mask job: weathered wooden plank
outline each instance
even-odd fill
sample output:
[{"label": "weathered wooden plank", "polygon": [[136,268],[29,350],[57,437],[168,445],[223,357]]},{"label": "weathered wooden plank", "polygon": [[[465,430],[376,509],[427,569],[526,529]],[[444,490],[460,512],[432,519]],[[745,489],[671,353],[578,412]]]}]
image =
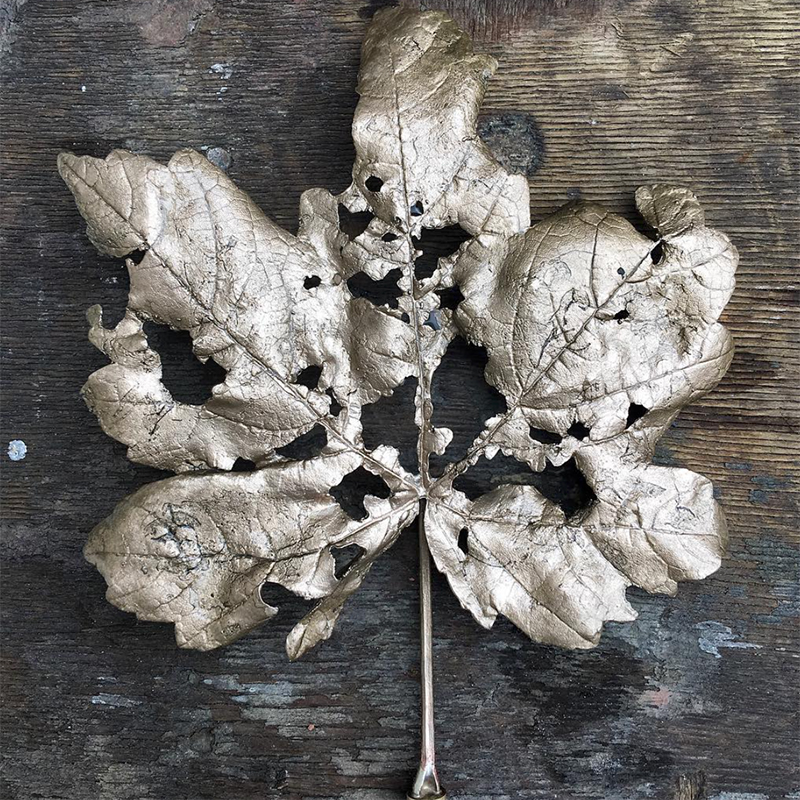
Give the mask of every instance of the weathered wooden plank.
[{"label": "weathered wooden plank", "polygon": [[[4,643],[3,797],[132,800],[151,798],[398,798],[407,786],[416,750],[417,701],[415,555],[413,537],[403,537],[353,600],[334,639],[298,664],[286,664],[282,641],[302,603],[291,599],[275,623],[219,653],[178,652],[168,627],[137,622],[104,602],[102,580],[79,556],[86,533],[121,497],[157,474],[125,460],[123,450],[104,436],[77,397],[77,388],[102,359],[85,340],[84,308],[98,301],[118,316],[125,303],[122,268],[94,252],[53,164],[60,149],[99,154],[119,145],[164,158],[180,146],[221,147],[231,156],[230,173],[281,225],[296,226],[299,194],[313,185],[339,190],[347,184],[353,152],[349,134],[360,40],[377,3],[189,0],[15,0],[4,8],[3,384],[4,439],[25,439],[30,451],[24,462],[4,462]],[[798,301],[797,8],[788,0],[533,2],[498,0],[490,4],[445,2],[502,63],[487,97],[482,129],[494,148],[529,171],[533,216],[542,217],[570,197],[585,196],[633,216],[632,192],[639,183],[664,179],[692,185],[713,225],[731,234],[742,256],[737,290],[725,314],[739,347],[731,371],[717,390],[680,416],[658,450],[660,462],[690,467],[712,478],[730,519],[730,554],[719,574],[671,599],[632,593],[641,620],[628,626],[612,625],[596,652],[568,653],[530,644],[506,622],[487,633],[477,628],[440,580],[435,581],[437,682],[442,771],[453,798],[642,800],[652,798],[773,799],[800,791],[796,754],[798,625],[797,448]],[[491,398],[476,402],[481,370],[467,359],[454,367],[452,384],[470,387],[444,410],[456,426],[486,414]],[[175,370],[193,391],[203,392],[204,374],[176,360]],[[386,403],[387,428],[407,423],[401,404]]]}]

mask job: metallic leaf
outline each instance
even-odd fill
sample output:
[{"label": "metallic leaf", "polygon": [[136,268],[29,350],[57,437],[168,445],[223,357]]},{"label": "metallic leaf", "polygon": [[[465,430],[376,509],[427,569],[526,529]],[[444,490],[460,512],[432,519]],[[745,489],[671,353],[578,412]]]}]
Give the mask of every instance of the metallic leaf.
[{"label": "metallic leaf", "polygon": [[[337,197],[319,188],[303,193],[297,237],[279,228],[220,170],[195,151],[181,151],[166,165],[120,150],[103,160],[62,153],[58,165],[100,251],[127,259],[132,284],[126,316],[113,330],[103,327],[100,307],[90,309],[90,339],[112,362],[89,377],[83,395],[107,433],[127,445],[130,459],[183,474],[145,487],[124,501],[91,534],[85,553],[107,579],[109,601],[146,619],[174,622],[180,646],[208,649],[228,643],[277,613],[261,599],[261,585],[271,581],[320,603],[291,631],[286,648],[293,659],[330,635],[344,603],[426,500],[424,522],[431,553],[464,607],[487,627],[502,613],[535,640],[577,649],[595,645],[604,622],[636,617],[625,595],[628,585],[674,594],[679,580],[703,578],[719,566],[726,530],[708,480],[687,470],[652,465],[655,443],[682,407],[713,388],[730,364],[733,345],[718,319],[732,290],[737,253],[725,236],[708,228],[695,195],[683,188],[658,185],[639,188],[636,203],[654,239],[592,203],[574,203],[530,227],[527,181],[500,166],[476,134],[476,116],[495,60],[473,53],[469,38],[442,13],[396,8],[378,12],[364,42],[353,133],[356,152],[352,185]],[[432,378],[449,344],[458,335],[488,350],[487,380],[505,396],[508,410],[488,422],[463,459],[432,475],[429,456],[446,453],[452,433],[433,424]],[[572,462],[586,481],[591,501],[569,514],[531,485],[498,484],[471,500],[457,485],[479,459],[502,453],[537,473]],[[189,332],[198,359],[214,358],[227,375],[202,406],[176,402],[162,382],[161,360],[144,333],[147,319]],[[365,447],[360,412],[413,376],[417,379],[418,475],[405,472],[391,447]],[[423,230],[459,225],[470,238],[426,279],[414,274]],[[389,496],[364,498],[365,518],[357,521],[337,504],[332,488],[360,467],[383,479]],[[318,455],[295,462],[275,451],[319,425],[328,441]],[[349,282],[360,277],[375,281],[397,278],[397,302],[378,305],[353,293]],[[353,545],[363,550],[337,578],[331,550]],[[369,213],[365,228],[355,232],[339,221],[341,210]],[[440,290],[457,286],[463,297],[455,312],[440,306]],[[310,365],[322,370],[314,389],[297,380]],[[240,457],[257,464],[252,472],[227,472]]]}]

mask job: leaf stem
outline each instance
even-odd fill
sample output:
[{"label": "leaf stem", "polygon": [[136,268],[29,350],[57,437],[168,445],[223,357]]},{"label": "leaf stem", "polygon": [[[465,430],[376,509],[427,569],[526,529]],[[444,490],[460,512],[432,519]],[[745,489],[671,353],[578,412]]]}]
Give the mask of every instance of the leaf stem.
[{"label": "leaf stem", "polygon": [[439,782],[435,762],[435,742],[434,719],[431,583],[430,555],[425,534],[424,523],[426,501],[423,497],[420,504],[420,512],[418,518],[419,540],[419,578],[421,667],[420,671],[421,695],[421,737],[420,764],[411,790],[408,795],[408,800],[446,800],[446,795]]}]

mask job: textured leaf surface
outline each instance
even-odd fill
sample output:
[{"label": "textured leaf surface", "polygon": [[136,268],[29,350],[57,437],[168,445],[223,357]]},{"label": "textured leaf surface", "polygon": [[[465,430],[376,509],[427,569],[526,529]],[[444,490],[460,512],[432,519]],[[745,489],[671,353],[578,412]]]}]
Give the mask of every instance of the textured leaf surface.
[{"label": "textured leaf surface", "polygon": [[[678,580],[702,578],[718,568],[724,545],[724,521],[705,477],[651,464],[656,441],[682,407],[711,389],[726,371],[733,348],[718,318],[733,289],[736,251],[724,236],[708,228],[693,193],[680,187],[650,186],[637,191],[637,206],[653,237],[592,203],[573,203],[530,227],[527,182],[500,167],[474,131],[485,83],[497,65],[490,56],[473,54],[470,41],[444,14],[402,8],[378,12],[364,43],[353,134],[356,152],[352,184],[340,196],[316,188],[303,194],[297,236],[276,227],[220,170],[195,151],[179,151],[167,165],[119,150],[102,160],[62,153],[58,164],[99,250],[127,260],[131,281],[127,315],[113,330],[103,327],[100,307],[90,309],[90,339],[112,362],[89,377],[83,395],[107,433],[127,445],[130,459],[183,474],[142,488],[93,531],[85,553],[108,580],[110,601],[146,619],[175,622],[179,645],[204,649],[226,644],[277,613],[260,598],[262,584],[272,581],[319,603],[291,632],[286,647],[294,659],[330,635],[345,602],[426,500],[424,522],[431,553],[461,602],[486,627],[502,613],[535,640],[578,649],[596,644],[604,621],[636,617],[624,594],[630,585],[673,594]],[[490,420],[465,454],[434,475],[430,456],[447,455],[452,432],[434,425],[431,380],[449,344],[458,336],[487,349],[486,379],[504,395],[507,410]],[[148,319],[190,332],[197,358],[217,361],[227,375],[202,406],[177,402],[163,384],[161,360],[143,330]],[[393,447],[366,448],[361,426],[362,407],[390,394],[410,376],[416,379],[417,475],[403,470]],[[537,474],[568,466],[585,483],[587,502],[565,510],[533,485],[502,483],[469,498],[458,482],[480,460],[500,453]],[[358,468],[383,479],[387,497],[364,497],[365,518],[356,519],[338,504],[333,489]],[[424,231],[458,225],[467,240],[425,276],[415,271]],[[282,448],[319,425],[327,440],[319,454],[293,462]],[[354,282],[395,280],[397,301],[381,305],[359,296]],[[352,544],[362,551],[337,578],[332,551]],[[442,307],[442,290],[459,289],[457,309]],[[238,458],[255,462],[252,472],[228,472]],[[347,226],[347,214],[367,217],[358,231]],[[308,367],[320,368],[315,385],[301,379]]]}]

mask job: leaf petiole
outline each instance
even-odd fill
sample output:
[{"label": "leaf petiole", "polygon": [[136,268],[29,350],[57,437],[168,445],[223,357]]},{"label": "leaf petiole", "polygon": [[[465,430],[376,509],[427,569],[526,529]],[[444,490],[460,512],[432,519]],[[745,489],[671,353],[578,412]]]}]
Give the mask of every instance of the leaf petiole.
[{"label": "leaf petiole", "polygon": [[426,501],[424,497],[420,502],[420,511],[418,519],[419,541],[419,574],[421,667],[420,672],[421,696],[421,739],[420,764],[411,790],[408,795],[408,800],[446,800],[446,795],[439,782],[435,762],[435,746],[433,678],[432,625],[431,581],[430,553],[425,534],[424,521]]}]

